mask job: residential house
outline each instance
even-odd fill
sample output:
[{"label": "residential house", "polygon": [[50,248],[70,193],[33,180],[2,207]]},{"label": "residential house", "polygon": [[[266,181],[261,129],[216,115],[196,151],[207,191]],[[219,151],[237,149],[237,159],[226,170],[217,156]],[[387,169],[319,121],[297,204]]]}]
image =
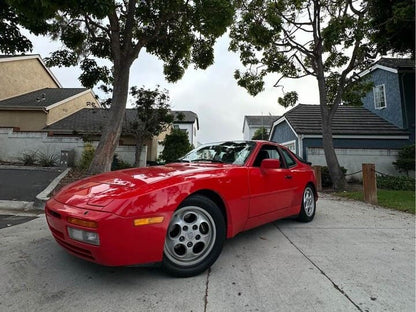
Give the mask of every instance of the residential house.
[{"label": "residential house", "polygon": [[[377,171],[389,174],[398,174],[391,163],[397,159],[398,151],[403,147],[410,144],[414,144],[415,132],[414,116],[415,112],[415,67],[414,60],[402,59],[392,59],[382,58],[367,70],[361,73],[361,77],[366,77],[374,83],[374,88],[363,99],[363,107],[340,106],[335,114],[332,125],[334,146],[340,165],[346,168],[350,174],[361,170],[361,163],[375,163]],[[305,159],[317,165],[326,165],[322,142],[322,133],[320,109],[319,105],[310,105],[300,104],[289,111],[273,123],[270,140],[278,142],[286,146]]]},{"label": "residential house", "polygon": [[[0,56],[0,160],[15,161],[24,153],[31,151],[44,151],[49,154],[61,155],[64,150],[75,150],[75,160],[80,159],[84,146],[84,141],[93,141],[95,146],[98,142],[103,128],[109,117],[109,111],[102,108],[92,91],[84,88],[63,88],[52,72],[48,69],[39,55],[29,55],[25,56]],[[135,144],[134,138],[125,131],[129,121],[136,118],[136,110],[127,108],[122,134],[116,152],[125,162],[133,163]],[[174,111],[176,118],[174,126],[179,128],[188,133],[191,144],[197,145],[197,132],[199,128],[198,116],[190,111]],[[142,158],[142,165],[146,165],[146,161],[156,161],[161,151],[161,143],[168,132],[165,132],[145,143]]]},{"label": "residential house", "polygon": [[410,141],[415,142],[415,61],[411,59],[382,58],[367,70],[361,73],[361,77],[366,77],[372,81],[374,85],[372,92],[369,92],[363,99],[363,106],[370,111],[398,127],[407,131],[410,133]]},{"label": "residential house", "polygon": [[[45,127],[43,130],[48,131],[50,136],[71,136],[76,135],[81,137],[86,141],[99,141],[102,131],[110,117],[109,115],[110,111],[106,109],[98,108],[89,109],[85,108],[72,114],[63,119]],[[129,124],[130,122],[137,119],[137,113],[135,109],[126,109],[123,123],[121,136],[119,142],[119,146],[135,146],[135,138],[128,132]],[[146,149],[146,154],[143,160],[143,166],[148,161],[155,162],[158,158],[158,143],[163,140],[167,132],[163,132],[157,137],[155,137],[145,142]],[[134,159],[134,155],[130,155],[129,162],[132,163]]]},{"label": "residential house", "polygon": [[173,124],[173,128],[181,129],[183,131],[187,132],[190,144],[196,147],[198,146],[197,133],[199,130],[199,122],[198,115],[195,113],[191,111],[173,111],[175,119],[174,120]]},{"label": "residential house", "polygon": [[45,65],[39,55],[29,55],[27,56],[0,56],[0,127],[10,127],[24,131],[40,131],[45,127],[77,111],[86,107],[99,107],[100,104],[91,90],[83,88],[63,88],[57,79]]},{"label": "residential house", "polygon": [[248,115],[244,116],[244,117],[242,133],[243,131],[243,139],[246,140],[251,140],[257,130],[261,128],[266,128],[269,132],[274,122],[274,121],[278,119],[280,116],[265,115]]}]

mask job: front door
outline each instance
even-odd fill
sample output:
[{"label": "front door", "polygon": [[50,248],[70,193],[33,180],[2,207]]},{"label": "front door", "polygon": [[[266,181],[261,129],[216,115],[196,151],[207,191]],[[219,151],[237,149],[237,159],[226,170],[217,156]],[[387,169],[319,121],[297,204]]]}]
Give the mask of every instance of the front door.
[{"label": "front door", "polygon": [[[282,209],[289,208],[292,202],[294,193],[293,181],[290,169],[282,168],[284,163],[276,146],[270,145],[266,145],[259,151],[258,156],[249,170],[250,202],[249,218],[254,217],[277,211]],[[264,170],[260,168],[261,161],[266,158],[278,159],[281,164],[281,168],[265,169]]]}]

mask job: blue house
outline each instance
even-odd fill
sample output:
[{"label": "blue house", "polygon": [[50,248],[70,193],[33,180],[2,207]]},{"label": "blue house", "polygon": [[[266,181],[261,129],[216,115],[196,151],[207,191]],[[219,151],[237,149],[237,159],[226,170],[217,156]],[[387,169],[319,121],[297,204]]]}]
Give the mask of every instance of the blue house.
[{"label": "blue house", "polygon": [[[361,74],[374,82],[374,89],[363,98],[363,107],[339,106],[332,123],[334,145],[340,165],[346,168],[348,173],[360,171],[362,163],[375,163],[377,171],[389,174],[398,174],[391,163],[396,160],[398,151],[404,146],[414,143],[415,127],[414,122],[415,106],[414,91],[414,61],[406,59],[388,59],[382,58],[369,69]],[[270,134],[270,140],[281,143],[305,159],[317,165],[326,165],[322,142],[322,133],[320,109],[319,105],[311,105],[301,104],[296,106],[274,122]]]}]

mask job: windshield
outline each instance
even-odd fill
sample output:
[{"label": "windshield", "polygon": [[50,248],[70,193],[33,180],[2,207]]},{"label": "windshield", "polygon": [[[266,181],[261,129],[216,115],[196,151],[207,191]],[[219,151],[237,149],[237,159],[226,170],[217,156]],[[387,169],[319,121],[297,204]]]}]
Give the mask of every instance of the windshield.
[{"label": "windshield", "polygon": [[240,142],[227,142],[215,143],[203,145],[196,149],[190,152],[182,158],[180,159],[181,161],[192,162],[204,161],[213,162],[225,163],[230,164],[243,165],[246,161],[255,146],[255,142],[248,142],[242,141]]}]

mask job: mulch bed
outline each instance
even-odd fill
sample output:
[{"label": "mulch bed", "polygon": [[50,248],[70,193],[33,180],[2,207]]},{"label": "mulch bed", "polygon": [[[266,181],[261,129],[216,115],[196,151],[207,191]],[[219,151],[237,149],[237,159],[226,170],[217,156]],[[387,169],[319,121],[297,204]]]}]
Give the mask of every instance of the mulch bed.
[{"label": "mulch bed", "polygon": [[87,177],[91,175],[86,172],[86,171],[75,168],[72,168],[64,178],[63,178],[52,192],[51,195],[53,195],[57,193],[60,189],[66,185],[76,181]]}]

